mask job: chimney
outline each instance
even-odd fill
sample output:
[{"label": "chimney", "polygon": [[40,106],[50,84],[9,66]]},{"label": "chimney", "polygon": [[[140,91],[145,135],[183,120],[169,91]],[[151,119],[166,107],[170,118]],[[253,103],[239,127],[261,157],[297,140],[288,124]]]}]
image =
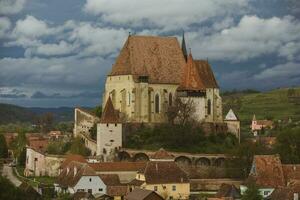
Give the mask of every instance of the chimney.
[{"label": "chimney", "polygon": [[299,200],[299,194],[298,193],[294,193],[294,197],[293,200]]}]

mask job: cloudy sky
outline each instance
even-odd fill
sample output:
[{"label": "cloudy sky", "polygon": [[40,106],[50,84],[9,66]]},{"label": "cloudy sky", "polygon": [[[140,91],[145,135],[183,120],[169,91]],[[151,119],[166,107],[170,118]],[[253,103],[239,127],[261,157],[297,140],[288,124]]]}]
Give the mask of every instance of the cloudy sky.
[{"label": "cloudy sky", "polygon": [[61,106],[94,106],[100,103],[106,75],[110,69],[129,32],[139,35],[177,36],[180,41],[184,29],[188,48],[192,49],[193,57],[201,59],[209,59],[222,90],[241,89],[249,88],[263,90],[268,90],[279,87],[294,86],[300,86],[300,0],[142,0],[12,0],[0,0],[0,102],[12,103],[24,106],[56,107]]}]

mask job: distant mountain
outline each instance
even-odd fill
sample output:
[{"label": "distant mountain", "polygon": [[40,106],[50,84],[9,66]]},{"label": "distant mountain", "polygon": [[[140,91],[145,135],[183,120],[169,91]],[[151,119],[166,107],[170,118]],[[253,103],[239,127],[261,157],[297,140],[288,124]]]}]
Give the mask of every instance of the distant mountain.
[{"label": "distant mountain", "polygon": [[33,122],[34,117],[35,115],[33,112],[26,108],[14,105],[8,104],[4,104],[0,103],[0,124],[14,123],[19,122]]},{"label": "distant mountain", "polygon": [[70,107],[66,107],[50,108],[49,108],[32,107],[28,108],[26,108],[36,115],[42,115],[46,113],[52,113],[56,122],[69,121],[73,121],[74,117],[74,108]]},{"label": "distant mountain", "polygon": [[[72,107],[65,107],[51,108],[29,107],[30,108],[18,106],[10,104],[6,104],[0,103],[0,124],[14,123],[19,122],[24,122],[33,123],[36,116],[42,115],[46,113],[53,113],[55,122],[64,122],[73,121],[74,119],[74,108]],[[91,109],[93,108],[84,107],[87,109]]]}]

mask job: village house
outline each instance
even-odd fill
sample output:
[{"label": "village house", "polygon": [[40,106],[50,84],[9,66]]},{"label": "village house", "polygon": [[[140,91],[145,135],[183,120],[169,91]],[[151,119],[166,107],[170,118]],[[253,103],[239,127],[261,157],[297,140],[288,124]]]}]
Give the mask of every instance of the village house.
[{"label": "village house", "polygon": [[24,173],[25,176],[49,176],[54,177],[58,175],[59,173],[59,168],[61,164],[65,159],[65,156],[61,155],[52,155],[48,154],[44,151],[41,151],[41,149],[28,146],[26,149],[26,159]]},{"label": "village house", "polygon": [[268,198],[272,195],[274,191],[277,191],[283,188],[288,188],[292,187],[292,185],[296,183],[300,183],[300,165],[296,165],[282,164],[279,155],[255,155],[253,162],[252,167],[245,185],[240,186],[241,191],[242,195],[247,189],[247,183],[254,182],[259,188],[260,193],[264,198]]},{"label": "village house", "polygon": [[99,163],[89,163],[89,166],[93,168],[96,172],[98,174],[116,174],[119,176],[121,183],[127,183],[135,179],[137,173],[146,166],[146,163],[144,162],[101,162]]},{"label": "village house", "polygon": [[252,132],[255,135],[253,136],[257,136],[260,131],[267,129],[272,129],[274,126],[273,122],[270,120],[257,120],[255,115],[253,115],[252,123],[250,127]]},{"label": "village house", "polygon": [[64,136],[61,131],[50,131],[48,134],[49,139],[52,140],[58,140],[63,138]]},{"label": "village house", "polygon": [[151,157],[150,161],[146,163],[146,166],[137,173],[136,178],[131,184],[143,189],[151,190],[157,193],[165,199],[189,199],[190,191],[190,184],[189,179],[186,173],[178,167],[174,160],[173,156],[164,150],[160,149]]},{"label": "village house", "polygon": [[56,181],[55,186],[57,192],[66,192],[72,194],[79,192],[87,192],[93,194],[93,195],[98,194],[106,194],[109,196],[114,197],[115,200],[122,199],[126,195],[127,191],[127,186],[121,185],[118,175],[114,174],[97,174],[94,169],[89,166],[88,163],[84,163],[75,161],[71,161],[62,169]]},{"label": "village house", "polygon": [[183,101],[190,99],[194,102],[196,111],[195,115],[195,119],[202,122],[222,122],[222,100],[219,94],[219,87],[215,79],[214,75],[208,62],[203,60],[194,60],[191,53],[187,54],[184,36],[181,49],[177,37],[140,36],[130,34],[115,62],[110,73],[108,74],[105,85],[105,90],[103,96],[103,108],[109,97],[111,97],[114,108],[120,112],[125,122],[152,123],[158,123],[167,122],[166,112],[168,107],[174,104],[175,98],[180,97]]}]

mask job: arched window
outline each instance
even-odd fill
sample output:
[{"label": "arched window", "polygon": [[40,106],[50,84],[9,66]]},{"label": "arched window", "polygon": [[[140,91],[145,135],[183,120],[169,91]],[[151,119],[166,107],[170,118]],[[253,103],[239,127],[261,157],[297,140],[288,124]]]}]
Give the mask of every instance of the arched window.
[{"label": "arched window", "polygon": [[155,99],[155,113],[159,113],[160,107],[159,96],[160,95],[156,94]]},{"label": "arched window", "polygon": [[208,108],[207,111],[208,115],[212,114],[211,113],[211,100],[209,99],[207,103]]},{"label": "arched window", "polygon": [[172,93],[169,93],[169,106],[172,106],[173,104],[173,102]]},{"label": "arched window", "polygon": [[128,105],[130,105],[131,101],[131,95],[129,91],[128,93]]}]

